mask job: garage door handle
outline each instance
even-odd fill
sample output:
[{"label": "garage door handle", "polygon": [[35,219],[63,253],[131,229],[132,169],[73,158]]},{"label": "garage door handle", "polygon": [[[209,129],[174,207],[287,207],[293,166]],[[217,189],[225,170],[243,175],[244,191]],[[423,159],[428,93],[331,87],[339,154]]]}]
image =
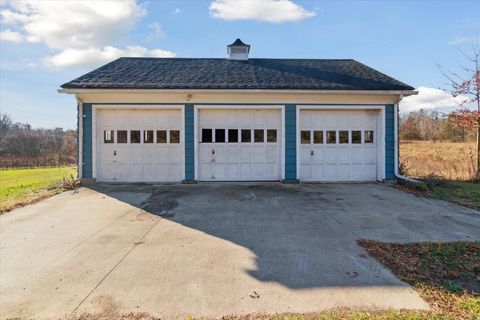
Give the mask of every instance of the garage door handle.
[{"label": "garage door handle", "polygon": [[113,152],[114,156],[118,155],[117,154],[116,151]]},{"label": "garage door handle", "polygon": [[212,150],[212,155],[214,155],[215,154],[215,150],[213,148]]},{"label": "garage door handle", "polygon": [[312,157],[314,155],[314,151],[312,149],[310,154],[311,154]]}]

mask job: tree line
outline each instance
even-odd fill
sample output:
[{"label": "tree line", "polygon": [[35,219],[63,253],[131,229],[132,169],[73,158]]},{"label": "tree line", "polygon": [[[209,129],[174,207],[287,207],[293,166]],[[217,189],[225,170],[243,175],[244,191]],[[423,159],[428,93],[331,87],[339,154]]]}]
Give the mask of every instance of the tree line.
[{"label": "tree line", "polygon": [[62,128],[49,129],[39,128],[33,128],[27,123],[14,122],[11,117],[5,114],[0,114],[0,168],[27,167],[57,166],[72,165],[76,164],[77,154],[77,132],[74,130],[65,130]]},{"label": "tree line", "polygon": [[435,110],[433,111],[428,111],[421,109],[420,111],[412,112],[402,115],[399,122],[400,136],[400,140],[423,140],[440,141],[463,142],[474,142],[476,138],[476,129],[474,126],[468,127],[470,126],[461,125],[462,118],[457,116],[457,112],[453,112],[445,114]]}]

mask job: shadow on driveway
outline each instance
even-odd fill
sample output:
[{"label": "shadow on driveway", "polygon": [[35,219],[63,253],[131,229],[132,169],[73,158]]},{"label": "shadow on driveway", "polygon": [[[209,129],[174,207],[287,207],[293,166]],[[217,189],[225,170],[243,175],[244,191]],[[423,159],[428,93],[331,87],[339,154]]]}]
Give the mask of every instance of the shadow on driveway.
[{"label": "shadow on driveway", "polygon": [[[276,183],[251,184],[213,183],[192,185],[96,184],[92,189],[179,224],[236,244],[254,252],[256,268],[246,271],[253,277],[261,281],[276,282],[293,289],[325,287],[404,286],[398,279],[367,255],[355,242],[359,237],[387,241],[464,240],[475,236],[479,237],[480,219],[478,212],[441,202],[413,197],[381,184],[310,184],[288,185]],[[209,252],[204,252],[204,258],[208,259]]]}]

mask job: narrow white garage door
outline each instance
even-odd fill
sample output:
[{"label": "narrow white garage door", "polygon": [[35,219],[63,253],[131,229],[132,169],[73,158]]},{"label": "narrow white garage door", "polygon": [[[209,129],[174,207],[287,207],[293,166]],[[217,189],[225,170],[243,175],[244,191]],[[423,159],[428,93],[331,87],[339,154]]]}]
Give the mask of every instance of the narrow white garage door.
[{"label": "narrow white garage door", "polygon": [[110,182],[158,182],[181,181],[183,177],[183,144],[182,119],[180,110],[100,110],[98,117],[98,152],[98,180]]},{"label": "narrow white garage door", "polygon": [[303,181],[377,181],[377,146],[378,137],[377,133],[378,111],[374,110],[351,111],[301,110],[300,115],[299,135],[300,143],[300,175],[299,179]]},{"label": "narrow white garage door", "polygon": [[280,110],[246,110],[200,109],[198,115],[198,131],[197,135],[199,143],[199,180],[208,181],[245,181],[280,180],[281,114]]}]

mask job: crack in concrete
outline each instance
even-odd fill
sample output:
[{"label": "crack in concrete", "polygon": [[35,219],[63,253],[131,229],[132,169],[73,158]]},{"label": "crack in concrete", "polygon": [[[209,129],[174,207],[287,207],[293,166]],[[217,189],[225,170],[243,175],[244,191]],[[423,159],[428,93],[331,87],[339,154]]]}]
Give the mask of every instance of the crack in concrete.
[{"label": "crack in concrete", "polygon": [[83,304],[104,281],[120,264],[137,246],[143,243],[145,238],[161,220],[164,220],[162,218],[158,218],[156,222],[145,232],[141,238],[137,240],[134,244],[119,260],[105,275],[99,282],[82,300],[73,310],[70,314],[71,315],[77,311],[79,307]]}]

